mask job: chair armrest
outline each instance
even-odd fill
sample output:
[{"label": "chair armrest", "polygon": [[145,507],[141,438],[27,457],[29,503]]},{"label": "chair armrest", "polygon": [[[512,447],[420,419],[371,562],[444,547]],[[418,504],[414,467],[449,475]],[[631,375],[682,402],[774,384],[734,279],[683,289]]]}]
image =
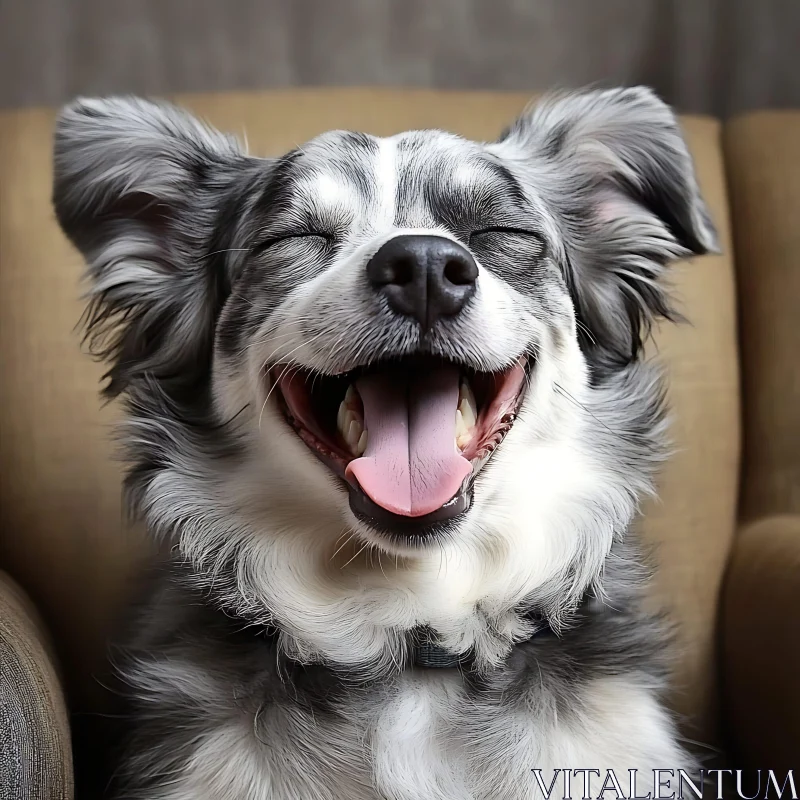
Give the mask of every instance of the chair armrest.
[{"label": "chair armrest", "polygon": [[747,525],[736,538],[726,580],[722,609],[722,668],[727,711],[734,747],[743,767],[782,770],[797,767],[800,750],[800,515],[769,517]]},{"label": "chair armrest", "polygon": [[55,800],[72,800],[74,794],[70,734],[66,706],[48,635],[32,603],[16,583],[5,573],[0,571],[0,701],[0,773],[3,777],[3,796],[29,800],[44,798]]}]

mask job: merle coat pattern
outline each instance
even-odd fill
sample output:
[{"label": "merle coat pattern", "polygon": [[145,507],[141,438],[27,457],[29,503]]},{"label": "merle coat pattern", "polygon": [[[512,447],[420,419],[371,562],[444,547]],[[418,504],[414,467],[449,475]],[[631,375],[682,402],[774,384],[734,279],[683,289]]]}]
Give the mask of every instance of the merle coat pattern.
[{"label": "merle coat pattern", "polygon": [[[662,628],[639,607],[645,571],[630,526],[664,453],[664,398],[658,368],[642,359],[642,343],[655,317],[675,317],[661,280],[671,261],[716,249],[715,236],[697,188],[691,161],[672,112],[646,88],[554,95],[527,110],[496,143],[477,143],[440,131],[414,131],[383,139],[352,132],[329,132],[277,159],[253,158],[237,143],[170,105],[132,98],[80,99],[63,110],[56,129],[54,202],[59,221],[88,264],[87,336],[108,365],[105,394],[124,397],[128,498],[156,540],[170,550],[119,663],[134,714],[117,794],[133,800],[376,800],[521,800],[535,795],[534,768],[692,769],[659,697],[664,677]],[[517,418],[500,445],[478,458],[463,488],[469,509],[419,538],[395,535],[352,511],[344,481],[320,461],[285,418],[276,388],[287,369],[320,380],[421,354],[483,374],[499,374],[523,358],[528,366]],[[365,264],[393,236],[438,236],[466,247],[479,269],[475,292],[464,311],[425,330],[411,317],[396,314],[365,280]],[[412,637],[426,630],[445,651],[466,657],[462,669],[419,669],[412,665]]]}]

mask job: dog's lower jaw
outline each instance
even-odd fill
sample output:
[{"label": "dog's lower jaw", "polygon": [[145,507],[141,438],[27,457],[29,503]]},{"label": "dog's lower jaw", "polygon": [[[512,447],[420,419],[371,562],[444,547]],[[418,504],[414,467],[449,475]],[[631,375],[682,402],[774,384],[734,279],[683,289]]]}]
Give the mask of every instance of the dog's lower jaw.
[{"label": "dog's lower jaw", "polygon": [[376,539],[383,544],[390,543],[393,547],[413,550],[419,548],[429,546],[447,536],[449,532],[456,530],[461,517],[467,514],[472,503],[472,481],[468,480],[451,499],[438,509],[423,516],[406,518],[387,511],[376,503],[357,485],[348,485],[350,508],[356,518],[373,532],[377,533]]}]

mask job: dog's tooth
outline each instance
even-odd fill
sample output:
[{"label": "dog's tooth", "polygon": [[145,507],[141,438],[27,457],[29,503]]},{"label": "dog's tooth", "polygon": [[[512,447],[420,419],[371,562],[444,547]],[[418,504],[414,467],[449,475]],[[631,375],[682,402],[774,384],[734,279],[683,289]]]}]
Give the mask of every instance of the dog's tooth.
[{"label": "dog's tooth", "polygon": [[460,384],[459,401],[459,407],[462,413],[467,429],[471,428],[476,424],[477,418],[477,406],[473,392],[468,382],[464,380]]},{"label": "dog's tooth", "polygon": [[346,439],[352,451],[357,451],[358,443],[363,432],[363,428],[359,420],[353,418],[350,422]]},{"label": "dog's tooth", "polygon": [[461,414],[464,421],[465,429],[471,429],[476,424],[476,416],[473,408],[467,397],[462,402],[459,408]]},{"label": "dog's tooth", "polygon": [[350,409],[345,409],[342,419],[342,423],[339,429],[339,431],[346,444],[352,449],[357,439],[352,441],[350,431],[353,423],[360,425],[360,423]]},{"label": "dog's tooth", "polygon": [[367,445],[367,431],[363,430],[357,444],[356,449],[355,447],[356,455],[360,457],[363,455],[366,449]]},{"label": "dog's tooth", "polygon": [[356,393],[353,385],[349,384],[347,388],[344,400],[345,403],[352,403],[356,397]]},{"label": "dog's tooth", "polygon": [[456,412],[455,429],[455,440],[457,448],[462,451],[468,446],[473,437],[473,430],[475,423],[475,417],[472,406],[469,401],[469,394],[462,399],[462,400]]},{"label": "dog's tooth", "polygon": [[472,437],[469,432],[466,428],[462,428],[461,430],[456,433],[456,446],[459,450],[463,450],[469,443]]},{"label": "dog's tooth", "polygon": [[345,420],[345,416],[347,412],[346,401],[344,401],[340,404],[337,416],[337,427],[340,433],[344,434],[345,430],[346,430],[344,424]]}]

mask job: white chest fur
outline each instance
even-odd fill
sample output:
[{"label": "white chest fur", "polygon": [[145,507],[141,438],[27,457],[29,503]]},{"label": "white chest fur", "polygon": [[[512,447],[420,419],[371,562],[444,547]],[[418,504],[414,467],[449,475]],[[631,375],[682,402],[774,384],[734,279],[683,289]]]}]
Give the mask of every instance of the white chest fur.
[{"label": "white chest fur", "polygon": [[[691,769],[691,759],[676,745],[670,721],[647,688],[620,678],[602,678],[588,683],[561,714],[554,696],[524,698],[513,706],[501,701],[475,700],[464,690],[459,673],[449,671],[413,671],[403,676],[388,701],[355,703],[341,715],[312,715],[295,707],[264,709],[256,726],[251,719],[232,719],[228,725],[208,732],[181,778],[156,796],[159,800],[399,800],[519,800],[542,796],[532,770],[538,769],[548,785],[555,769],[611,769],[625,777],[631,768],[648,777],[656,768]],[[576,781],[572,796],[580,798],[583,785]],[[554,796],[563,794],[560,782]]]}]

